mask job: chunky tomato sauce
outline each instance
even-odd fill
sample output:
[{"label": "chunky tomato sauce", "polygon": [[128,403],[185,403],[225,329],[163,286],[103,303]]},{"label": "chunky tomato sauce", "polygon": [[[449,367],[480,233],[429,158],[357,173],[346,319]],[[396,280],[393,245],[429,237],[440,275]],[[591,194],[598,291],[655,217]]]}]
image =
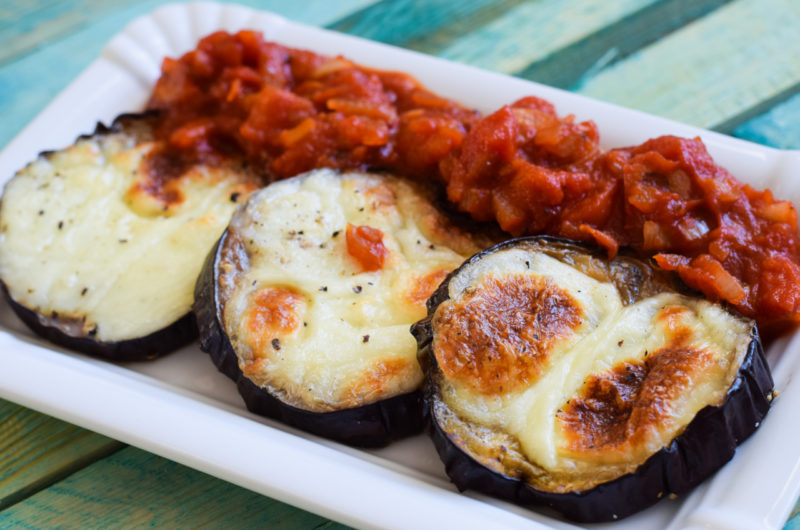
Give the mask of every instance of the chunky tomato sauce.
[{"label": "chunky tomato sauce", "polygon": [[599,147],[599,134],[593,122],[576,123],[572,117],[559,117],[550,103],[530,96],[481,118],[477,112],[429,92],[409,75],[361,67],[341,57],[333,58],[264,41],[258,32],[244,31],[234,34],[217,32],[201,40],[197,48],[178,59],[166,59],[147,108],[162,111],[156,137],[158,144],[146,162],[159,180],[180,174],[187,165],[243,158],[270,181],[320,167],[388,170],[417,179],[443,183],[449,200],[478,220],[495,221],[512,235],[545,233],[573,239],[595,241],[613,256],[623,245],[655,258],[660,267],[676,271],[687,284],[752,316],[769,336],[800,324],[800,247],[796,212],[789,202],[775,200],[769,191],[758,191],[736,181],[727,171],[714,163],[700,140],[664,136],[638,146],[605,151]]},{"label": "chunky tomato sauce", "polygon": [[257,32],[242,31],[233,35],[220,31],[202,39],[197,48],[177,60],[166,58],[162,65],[162,74],[153,91],[147,108],[162,110],[164,118],[155,135],[166,143],[151,158],[151,164],[165,171],[196,162],[213,162],[222,157],[242,154],[270,180],[287,177],[318,167],[349,169],[385,168],[404,174],[435,176],[439,160],[460,144],[470,124],[478,118],[478,113],[432,93],[406,74],[366,69],[340,57],[332,58],[267,42]]},{"label": "chunky tomato sauce", "polygon": [[383,243],[383,239],[384,233],[380,230],[366,225],[356,226],[348,223],[346,229],[346,241],[347,251],[360,265],[364,271],[376,271],[382,269],[389,252]]}]

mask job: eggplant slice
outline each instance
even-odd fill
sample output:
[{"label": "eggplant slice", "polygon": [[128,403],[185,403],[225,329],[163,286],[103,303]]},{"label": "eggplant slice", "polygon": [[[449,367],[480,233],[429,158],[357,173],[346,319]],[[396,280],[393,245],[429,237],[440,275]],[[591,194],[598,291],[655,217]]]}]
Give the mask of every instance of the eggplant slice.
[{"label": "eggplant slice", "polygon": [[[200,331],[201,348],[209,353],[219,369],[235,381],[248,409],[324,437],[359,446],[380,446],[421,430],[418,388],[424,376],[416,360],[416,344],[408,328],[426,313],[425,302],[443,278],[467,257],[497,240],[458,227],[434,206],[431,192],[409,182],[388,176],[318,170],[264,187],[235,213],[226,232],[208,258],[196,287],[194,308]],[[386,255],[381,267],[368,267],[352,251],[347,226],[378,230]]]},{"label": "eggplant slice", "polygon": [[670,275],[636,259],[623,256],[609,262],[591,247],[547,237],[512,239],[474,256],[447,278],[428,302],[428,316],[411,329],[419,343],[419,362],[428,369],[422,414],[449,476],[458,488],[481,491],[528,507],[548,506],[579,522],[619,520],[650,505],[665,496],[687,492],[734,456],[735,447],[756,429],[769,409],[773,382],[754,322],[691,294]]},{"label": "eggplant slice", "polygon": [[235,207],[259,184],[257,177],[234,162],[216,166],[194,166],[173,177],[151,173],[142,161],[155,144],[151,135],[158,115],[121,115],[110,128],[100,125],[94,134],[80,137],[71,147],[43,154],[19,172],[6,184],[0,206],[0,278],[4,293],[14,311],[34,332],[59,345],[117,361],[143,360],[165,354],[193,340],[198,335],[191,311],[194,284],[204,259],[224,229]]}]

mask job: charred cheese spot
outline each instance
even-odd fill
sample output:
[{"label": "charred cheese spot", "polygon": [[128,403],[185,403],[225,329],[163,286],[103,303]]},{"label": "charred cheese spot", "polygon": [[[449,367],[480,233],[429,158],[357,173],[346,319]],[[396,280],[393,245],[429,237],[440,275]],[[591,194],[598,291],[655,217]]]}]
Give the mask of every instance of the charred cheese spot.
[{"label": "charred cheese spot", "polygon": [[270,351],[275,349],[272,344],[274,340],[297,331],[302,325],[302,320],[305,310],[305,299],[303,295],[292,290],[284,288],[267,287],[253,293],[251,304],[246,323],[247,330],[252,338],[252,344],[256,354],[262,356],[269,355]]},{"label": "charred cheese spot", "polygon": [[388,185],[381,183],[380,184],[366,188],[364,191],[365,194],[371,209],[376,212],[395,206],[397,202],[395,193]]},{"label": "charred cheese spot", "polygon": [[682,339],[686,337],[691,332],[683,321],[691,316],[691,312],[687,307],[678,305],[666,305],[655,315],[655,319],[659,325],[663,326],[671,335],[675,335]]},{"label": "charred cheese spot", "polygon": [[177,183],[173,180],[165,182],[152,179],[149,175],[143,175],[131,185],[125,195],[125,199],[132,211],[142,216],[150,216],[167,215],[174,212],[179,205],[183,202],[185,198]]},{"label": "charred cheese spot", "polygon": [[570,441],[569,449],[575,451],[611,451],[636,453],[636,446],[641,446],[654,430],[669,429],[674,422],[672,416],[676,401],[692,389],[694,383],[716,365],[712,354],[707,351],[679,342],[651,353],[644,361],[623,362],[605,374],[591,375],[578,396],[565,405],[558,417]]},{"label": "charred cheese spot", "polygon": [[438,269],[423,275],[412,278],[411,284],[405,294],[405,298],[410,304],[423,306],[427,300],[451,271],[444,269]]},{"label": "charred cheese spot", "polygon": [[240,364],[240,368],[245,376],[252,378],[258,376],[264,370],[267,365],[264,357],[257,357],[241,362]]},{"label": "charred cheese spot", "polygon": [[436,318],[437,337],[434,349],[437,361],[447,377],[461,382],[483,394],[499,394],[509,392],[530,384],[539,376],[550,355],[552,347],[580,323],[582,314],[579,305],[569,294],[546,279],[537,276],[515,274],[501,277],[492,276],[485,278],[479,286],[461,298],[458,303],[444,304]]},{"label": "charred cheese spot", "polygon": [[[375,396],[380,396],[385,394],[394,378],[403,377],[414,377],[417,368],[407,359],[394,359],[380,360],[376,362],[370,367],[366,368],[365,372],[360,379],[353,382],[345,391],[353,402],[362,401],[373,401]],[[369,341],[361,339],[365,343]]]}]

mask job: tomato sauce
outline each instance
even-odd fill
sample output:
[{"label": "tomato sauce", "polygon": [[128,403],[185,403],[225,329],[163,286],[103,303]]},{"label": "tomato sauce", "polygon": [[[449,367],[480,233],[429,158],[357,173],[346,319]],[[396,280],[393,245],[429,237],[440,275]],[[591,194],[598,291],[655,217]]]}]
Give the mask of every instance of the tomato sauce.
[{"label": "tomato sauce", "polygon": [[576,122],[572,116],[559,117],[551,104],[536,97],[524,98],[487,116],[432,93],[407,74],[364,68],[341,57],[328,57],[263,41],[259,32],[243,31],[233,34],[217,32],[201,40],[197,48],[178,59],[165,59],[147,108],[161,112],[155,135],[158,144],[145,161],[161,183],[196,163],[216,164],[231,158],[244,159],[269,182],[320,167],[387,170],[416,179],[442,183],[451,202],[480,221],[495,221],[512,235],[545,233],[572,239],[595,241],[613,256],[624,246],[653,257],[662,268],[676,271],[686,283],[712,299],[725,301],[754,319],[769,337],[800,324],[800,247],[796,212],[791,204],[736,181],[727,171],[714,163],[700,140],[663,136],[637,146],[605,151],[599,147],[599,134],[594,122]]},{"label": "tomato sauce", "polygon": [[346,241],[347,251],[360,265],[364,271],[376,271],[382,269],[389,252],[383,243],[383,232],[378,229],[364,225],[356,226],[348,223],[346,229]]},{"label": "tomato sauce", "polygon": [[162,74],[151,95],[147,108],[161,111],[162,119],[155,136],[164,143],[150,156],[150,165],[162,172],[180,173],[184,167],[198,162],[213,163],[228,156],[245,156],[250,164],[262,171],[267,181],[289,177],[314,168],[361,169],[384,168],[406,175],[434,177],[438,170],[438,161],[460,144],[470,124],[478,118],[478,113],[432,93],[407,74],[367,69],[340,57],[332,58],[267,42],[255,31],[242,31],[235,34],[217,32],[201,40],[197,48],[177,60],[166,58],[162,65]]}]

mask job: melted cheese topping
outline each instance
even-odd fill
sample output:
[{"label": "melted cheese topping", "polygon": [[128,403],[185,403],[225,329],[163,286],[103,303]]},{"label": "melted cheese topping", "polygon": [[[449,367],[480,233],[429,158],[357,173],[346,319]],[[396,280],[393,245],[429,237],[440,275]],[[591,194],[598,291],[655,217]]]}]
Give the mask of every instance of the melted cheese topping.
[{"label": "melted cheese topping", "polygon": [[197,167],[156,190],[159,194],[144,191],[154,187],[138,164],[152,145],[121,133],[82,139],[72,146],[36,160],[16,175],[6,186],[0,209],[0,276],[17,302],[39,313],[50,324],[73,336],[90,336],[107,343],[142,337],[165,328],[190,312],[194,285],[204,259],[223,230],[236,206],[235,199],[254,188],[242,175],[220,169]]},{"label": "melted cheese topping", "polygon": [[575,327],[548,351],[548,365],[541,375],[514,392],[488,395],[459,379],[446,378],[441,386],[442,398],[453,411],[466,420],[513,436],[527,460],[546,478],[543,489],[584,489],[632,471],[677,436],[704,406],[721,404],[737,373],[749,342],[750,323],[707,301],[666,291],[625,306],[611,284],[601,283],[552,258],[514,248],[488,255],[450,285],[451,300],[442,303],[434,318],[434,354],[439,358],[439,317],[448,307],[463,304],[469,294],[483,289],[489,278],[508,277],[522,273],[551,280],[581,303],[585,318],[582,325]]},{"label": "melted cheese topping", "polygon": [[[320,170],[301,177],[275,183],[253,195],[245,207],[233,216],[219,266],[224,327],[239,357],[241,370],[258,385],[267,388],[290,404],[310,410],[325,411],[362,405],[417,389],[423,375],[416,360],[416,343],[409,330],[410,325],[426,315],[425,302],[445,275],[482,247],[468,234],[451,226],[424,195],[409,183],[394,178],[354,173],[339,175],[329,170]],[[362,263],[348,252],[345,234],[347,225],[370,227],[382,231],[382,243],[388,252],[380,269],[365,271]],[[268,311],[257,301],[274,291],[294,293],[287,303],[275,303]],[[253,313],[274,315],[254,321]]]}]

